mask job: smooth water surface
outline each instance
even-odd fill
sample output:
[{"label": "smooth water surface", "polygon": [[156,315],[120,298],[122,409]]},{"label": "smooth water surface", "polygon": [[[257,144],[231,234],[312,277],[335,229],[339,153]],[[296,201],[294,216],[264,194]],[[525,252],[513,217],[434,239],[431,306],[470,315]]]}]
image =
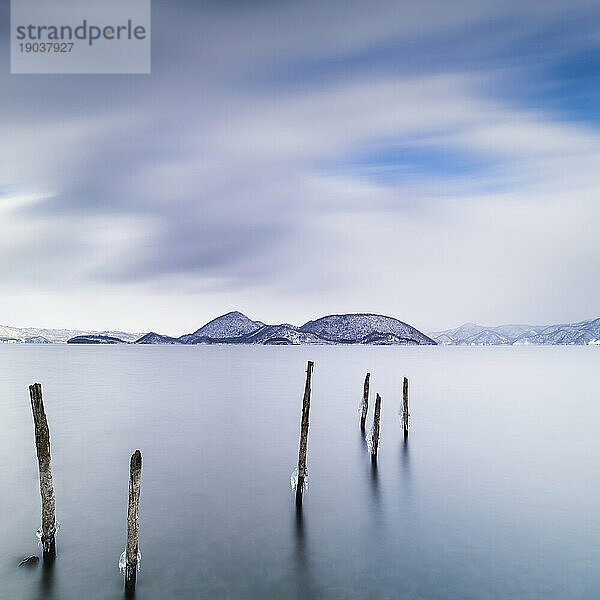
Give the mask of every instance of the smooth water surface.
[{"label": "smooth water surface", "polygon": [[[475,599],[593,599],[600,597],[600,402],[598,382],[600,347],[313,347],[0,345],[0,598],[8,600],[97,600],[123,598],[122,579],[116,564],[124,546],[129,457],[137,447],[143,452],[143,468],[140,513],[140,548],[143,556],[136,597],[140,600],[215,598],[337,598]],[[52,568],[17,568],[20,558],[39,552],[35,533],[40,521],[40,504],[32,420],[27,385],[41,381],[51,435],[57,515],[62,524],[57,540],[57,560]],[[308,452],[310,483],[302,512],[297,513],[288,480],[297,460],[301,402],[307,358],[315,361]],[[357,422],[365,371],[371,371],[370,425],[375,391],[382,395],[381,442],[377,466],[373,469]],[[398,416],[404,374],[410,378],[411,429],[408,444],[403,441]]]}]

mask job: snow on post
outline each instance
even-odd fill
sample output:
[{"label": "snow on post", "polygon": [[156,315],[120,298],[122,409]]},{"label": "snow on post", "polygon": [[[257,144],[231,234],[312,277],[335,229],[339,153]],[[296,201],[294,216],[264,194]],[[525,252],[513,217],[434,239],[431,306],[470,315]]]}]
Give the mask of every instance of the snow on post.
[{"label": "snow on post", "polygon": [[29,386],[30,397],[34,423],[36,449],[38,461],[41,499],[41,526],[37,533],[42,546],[44,560],[53,560],[56,554],[55,537],[58,528],[55,518],[55,499],[51,467],[50,438],[48,426],[42,398],[42,389],[41,384],[35,383]]},{"label": "snow on post", "polygon": [[303,399],[300,440],[298,464],[297,470],[292,476],[292,487],[296,493],[296,505],[301,507],[304,490],[308,482],[308,477],[306,464],[307,452],[307,446],[309,423],[309,418],[311,391],[311,381],[314,365],[313,361],[308,361],[307,366],[305,387]]},{"label": "snow on post", "polygon": [[361,431],[365,431],[365,425],[368,412],[369,387],[370,379],[370,373],[367,373],[364,381],[363,398],[361,405],[361,412],[360,425]]}]

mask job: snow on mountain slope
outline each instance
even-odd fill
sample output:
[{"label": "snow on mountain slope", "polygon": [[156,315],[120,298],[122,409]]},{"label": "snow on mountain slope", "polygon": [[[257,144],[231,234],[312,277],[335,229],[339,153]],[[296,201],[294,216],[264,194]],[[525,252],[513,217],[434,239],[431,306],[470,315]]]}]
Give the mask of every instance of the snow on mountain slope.
[{"label": "snow on mountain slope", "polygon": [[158,334],[154,332],[149,332],[135,341],[136,344],[175,344],[180,343],[177,338],[174,338],[169,336]]},{"label": "snow on mountain slope", "polygon": [[36,338],[43,338],[49,342],[56,343],[65,343],[71,338],[82,335],[101,335],[119,338],[125,341],[132,342],[139,338],[142,334],[117,331],[103,331],[101,332],[89,330],[52,329],[46,328],[21,328],[6,326],[0,326],[0,341],[12,339],[21,342],[26,342]]},{"label": "snow on mountain slope", "polygon": [[563,324],[548,326],[538,333],[532,334],[525,334],[519,337],[515,342],[517,344],[560,345],[585,345],[590,344],[600,339],[600,318],[598,318],[571,324]]},{"label": "snow on mountain slope", "polygon": [[179,339],[181,343],[189,344],[200,343],[209,340],[220,341],[235,338],[239,338],[252,333],[264,326],[264,323],[257,321],[253,321],[238,311],[233,311],[214,319],[193,333],[182,336]]},{"label": "snow on mountain slope", "polygon": [[365,343],[436,344],[433,340],[413,327],[392,317],[367,313],[351,314],[329,315],[313,321],[309,321],[300,328],[301,331],[315,334],[324,339],[339,343]]},{"label": "snow on mountain slope", "polygon": [[244,338],[244,343],[275,345],[292,345],[315,344],[326,344],[331,343],[316,335],[308,332],[302,332],[299,328],[289,324],[282,324],[280,325],[265,325],[260,329]]},{"label": "snow on mountain slope", "polygon": [[589,344],[596,340],[600,339],[600,319],[592,319],[571,324],[545,325],[504,325],[492,327],[487,327],[468,323],[457,328],[438,332],[431,333],[430,336],[440,344],[473,345],[534,344],[539,345],[564,345],[575,344],[580,345]]}]

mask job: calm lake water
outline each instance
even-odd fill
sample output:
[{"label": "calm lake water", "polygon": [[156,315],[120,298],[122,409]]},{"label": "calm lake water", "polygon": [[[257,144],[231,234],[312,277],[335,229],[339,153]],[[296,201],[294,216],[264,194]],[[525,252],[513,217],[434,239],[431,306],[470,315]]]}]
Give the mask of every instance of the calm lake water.
[{"label": "calm lake water", "polygon": [[[273,347],[51,346],[0,345],[0,598],[8,600],[85,600],[123,598],[122,579],[116,564],[124,547],[129,457],[137,447],[143,452],[143,468],[140,513],[140,548],[143,556],[136,597],[141,600],[216,598],[328,598],[477,599],[595,599],[600,597],[600,347]],[[32,420],[27,385],[41,381],[51,435],[57,517],[62,526],[57,538],[57,559],[52,569],[16,567],[22,557],[38,552],[35,531],[40,525],[40,502]],[[301,402],[307,358],[315,361],[308,454],[310,482],[302,513],[297,515],[288,479],[297,461]],[[381,443],[377,468],[373,469],[359,430],[357,412],[366,370],[371,371],[371,418],[375,391],[382,395]],[[410,377],[411,429],[408,444],[404,444],[398,417],[403,375]]]}]

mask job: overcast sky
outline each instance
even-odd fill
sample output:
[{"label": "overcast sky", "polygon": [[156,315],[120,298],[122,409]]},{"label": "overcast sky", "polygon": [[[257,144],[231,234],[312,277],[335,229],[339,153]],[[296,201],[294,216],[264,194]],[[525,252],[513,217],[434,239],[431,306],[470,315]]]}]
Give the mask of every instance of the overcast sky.
[{"label": "overcast sky", "polygon": [[427,331],[472,321],[487,324],[515,322],[552,323],[600,316],[600,5],[592,1],[375,1],[153,1],[152,75],[43,76],[9,74],[9,4],[0,0],[0,323],[10,325],[136,330],[178,334],[195,330],[209,319],[234,308],[267,322],[301,322],[333,312],[376,312],[392,315]]}]

